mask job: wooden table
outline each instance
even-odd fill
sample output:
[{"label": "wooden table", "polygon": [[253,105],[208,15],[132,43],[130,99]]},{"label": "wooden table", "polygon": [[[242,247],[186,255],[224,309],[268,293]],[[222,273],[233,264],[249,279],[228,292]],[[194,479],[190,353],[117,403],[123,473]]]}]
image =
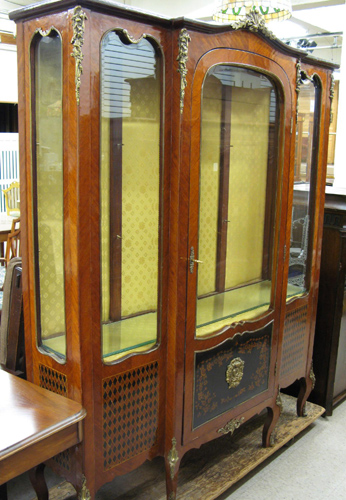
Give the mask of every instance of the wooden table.
[{"label": "wooden table", "polygon": [[[0,369],[0,485],[21,474],[37,466],[61,452],[79,443],[82,438],[82,420],[85,416],[86,412],[79,403],[70,400],[10,374]],[[36,478],[39,484],[35,488],[38,499],[48,498],[48,492],[43,480],[43,473]],[[0,499],[6,498],[5,489],[0,487]],[[31,475],[31,479],[35,478],[35,473]]]},{"label": "wooden table", "polygon": [[12,225],[14,218],[3,213],[1,213],[0,216],[0,256],[3,257],[4,255],[4,245],[7,241],[8,234],[10,233]]}]

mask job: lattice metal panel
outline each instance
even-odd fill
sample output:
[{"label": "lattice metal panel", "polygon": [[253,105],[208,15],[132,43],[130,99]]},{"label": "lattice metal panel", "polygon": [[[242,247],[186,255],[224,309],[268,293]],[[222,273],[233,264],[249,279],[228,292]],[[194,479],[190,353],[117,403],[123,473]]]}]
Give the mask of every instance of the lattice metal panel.
[{"label": "lattice metal panel", "polygon": [[63,396],[67,396],[67,379],[66,375],[44,365],[39,364],[39,376],[40,386],[53,392]]},{"label": "lattice metal panel", "polygon": [[159,391],[158,372],[158,363],[156,362],[115,376],[107,378],[102,380],[103,400],[103,447],[104,469],[107,470],[151,448],[155,443],[158,424]]},{"label": "lattice metal panel", "polygon": [[57,463],[59,467],[68,471],[72,470],[71,469],[71,454],[69,449],[60,453],[53,458],[53,460]]},{"label": "lattice metal panel", "polygon": [[[66,397],[67,395],[67,376],[53,369],[39,363],[39,374],[40,386],[53,392]],[[70,471],[71,469],[71,457],[70,450],[66,450],[60,453],[53,458],[60,468]]]},{"label": "lattice metal panel", "polygon": [[305,366],[306,361],[305,356],[305,346],[307,335],[307,305],[305,305],[286,314],[283,342],[283,353],[280,378],[282,379]]}]

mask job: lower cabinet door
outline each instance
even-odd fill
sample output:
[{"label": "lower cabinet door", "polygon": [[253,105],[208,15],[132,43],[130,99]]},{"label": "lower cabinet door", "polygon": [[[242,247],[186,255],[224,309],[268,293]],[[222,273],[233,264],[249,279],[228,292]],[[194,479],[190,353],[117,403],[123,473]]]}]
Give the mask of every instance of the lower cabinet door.
[{"label": "lower cabinet door", "polygon": [[[196,350],[189,357],[194,357],[186,367],[193,365],[193,372],[187,371],[184,412],[184,443],[200,438],[204,433],[216,431],[223,425],[225,419],[240,416],[245,412],[249,415],[257,412],[257,407],[272,396],[274,379],[274,374],[276,342],[274,340],[274,319],[255,330],[248,329],[235,333],[232,337],[224,338],[211,347],[206,347],[206,341],[202,349]],[[210,339],[215,344],[215,339]]]}]

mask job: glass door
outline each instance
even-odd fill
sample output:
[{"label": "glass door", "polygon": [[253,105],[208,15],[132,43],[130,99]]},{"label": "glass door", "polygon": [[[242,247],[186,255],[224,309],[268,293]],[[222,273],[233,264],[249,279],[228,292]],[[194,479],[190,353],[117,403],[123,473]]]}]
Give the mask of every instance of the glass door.
[{"label": "glass door", "polygon": [[273,260],[278,164],[279,107],[277,90],[273,82],[264,74],[253,70],[224,64],[220,64],[211,68],[206,75],[202,90],[201,113],[201,131],[199,192],[198,257],[193,255],[195,249],[191,249],[190,262],[193,273],[193,261],[199,261],[197,271],[196,338],[209,336],[235,321],[254,318],[265,313],[271,306],[273,272]]},{"label": "glass door", "polygon": [[64,238],[63,233],[64,211],[63,182],[63,132],[62,99],[63,78],[62,67],[62,42],[60,34],[53,29],[48,32],[40,32],[33,37],[31,49],[31,80],[33,100],[32,113],[33,197],[34,227],[35,275],[35,286],[37,337],[37,345],[45,352],[49,352],[58,362],[65,362],[66,354],[65,289],[64,266]]},{"label": "glass door", "polygon": [[311,267],[311,251],[312,245],[316,179],[317,174],[319,126],[320,116],[320,86],[318,77],[308,77],[304,72],[300,72],[298,79],[299,98],[297,103],[295,153],[294,183],[291,234],[289,256],[289,271],[287,291],[287,300],[297,297],[309,292]]},{"label": "glass door", "polygon": [[162,79],[161,58],[155,43],[144,38],[133,44],[120,30],[106,33],[101,45],[101,143],[100,166],[101,231],[102,335],[102,358],[105,363],[110,363],[130,354],[146,351],[158,344],[160,335],[161,273],[161,240],[163,211],[162,204],[161,125],[161,107]]}]

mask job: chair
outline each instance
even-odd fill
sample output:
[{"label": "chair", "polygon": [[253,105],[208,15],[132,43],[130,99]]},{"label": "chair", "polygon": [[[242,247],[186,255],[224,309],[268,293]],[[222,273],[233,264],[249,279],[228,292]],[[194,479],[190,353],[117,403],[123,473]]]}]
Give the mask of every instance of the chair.
[{"label": "chair", "polygon": [[[20,235],[20,218],[13,219],[10,233],[8,234],[5,254],[5,258],[0,257],[0,262],[4,263],[5,267],[7,266],[11,259],[21,256]],[[1,277],[4,272],[3,267],[0,271],[0,289],[2,289],[1,282],[3,283],[3,278],[1,281]]]},{"label": "chair", "polygon": [[12,182],[8,188],[3,190],[5,200],[6,212],[8,216],[20,216],[20,210],[19,206],[20,200],[20,194],[19,181],[14,181],[16,182]]},{"label": "chair", "polygon": [[11,231],[8,236],[7,241],[5,256],[6,266],[12,258],[21,256],[20,237],[20,217],[13,220],[12,223]]},{"label": "chair", "polygon": [[3,292],[1,292],[2,298],[2,309],[0,329],[0,364],[2,368],[16,375],[25,377],[25,360],[24,337],[24,328],[22,298],[22,262],[21,258],[15,257],[8,263]]}]

